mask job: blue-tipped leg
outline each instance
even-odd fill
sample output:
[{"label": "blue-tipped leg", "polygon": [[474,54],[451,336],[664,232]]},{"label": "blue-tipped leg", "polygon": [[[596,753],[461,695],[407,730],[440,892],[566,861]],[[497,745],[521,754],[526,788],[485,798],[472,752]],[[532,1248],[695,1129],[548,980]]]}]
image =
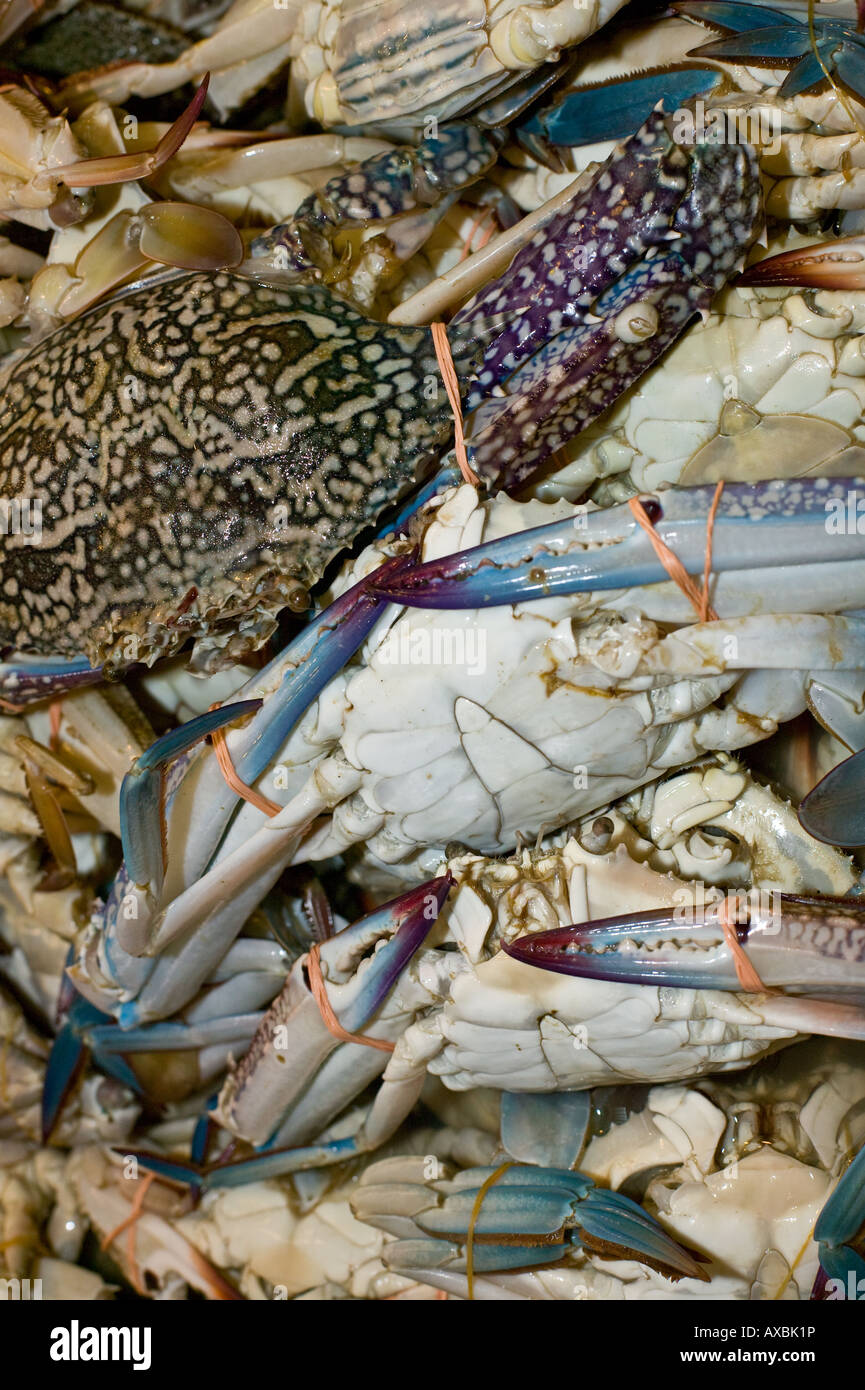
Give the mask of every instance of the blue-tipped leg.
[{"label": "blue-tipped leg", "polygon": [[771,67],[791,66],[791,71],[779,89],[779,97],[790,98],[827,81],[826,70],[861,99],[865,96],[865,38],[858,30],[855,18],[814,16],[813,23],[817,54],[813,51],[807,13],[800,19],[780,9],[749,3],[745,0],[673,0],[673,8],[680,13],[714,27],[732,32],[730,36],[703,44],[691,51],[693,56],[719,59],[729,62]]},{"label": "blue-tipped leg", "polygon": [[265,1150],[241,1160],[204,1166],[192,1161],[186,1162],[143,1151],[125,1151],[136,1158],[140,1166],[170,1180],[204,1189],[234,1187],[310,1169],[315,1169],[359,1157],[367,1151],[364,1145],[355,1138],[348,1138],[288,1149]]},{"label": "blue-tipped leg", "polygon": [[39,658],[13,654],[10,660],[0,663],[0,697],[10,705],[23,707],[99,683],[103,680],[102,668],[92,668],[86,658]]},{"label": "blue-tipped leg", "polygon": [[862,1298],[865,1294],[865,1263],[861,1251],[861,1239],[865,1218],[865,1149],[863,1149],[848,1167],[822,1210],[814,1230],[814,1238],[818,1242],[821,1267],[829,1281],[824,1296],[828,1298]]},{"label": "blue-tipped leg", "polygon": [[41,1119],[43,1142],[48,1142],[84,1070],[90,1062],[137,1094],[141,1093],[141,1086],[134,1072],[122,1056],[104,1051],[92,1042],[90,1035],[92,1029],[105,1028],[117,1030],[114,1020],[91,1004],[75,992],[55,1037],[46,1067],[41,1104]]},{"label": "blue-tipped leg", "polygon": [[[529,601],[555,595],[634,587],[668,580],[669,576],[628,504],[590,512],[577,511],[571,521],[564,520],[517,533],[414,567],[396,578],[375,580],[375,593],[409,607],[476,608]],[[851,496],[865,498],[863,479],[800,480],[725,485],[715,517],[712,545],[712,572],[761,569],[786,564],[791,554],[805,554],[815,563],[865,558],[865,536],[830,525],[834,509],[849,508]],[[676,488],[641,500],[657,533],[691,575],[702,575],[705,563],[707,519],[715,494],[714,487]]]},{"label": "blue-tipped leg", "polygon": [[[566,1170],[515,1165],[502,1174],[484,1195],[479,1211],[475,1208],[482,1183],[497,1171],[492,1168],[473,1168],[460,1173],[439,1205],[417,1215],[416,1223],[433,1237],[465,1238],[474,1214],[474,1242],[478,1248],[501,1245],[512,1262],[515,1244],[525,1247],[520,1264],[530,1267],[534,1262],[535,1245],[543,1251],[550,1242],[562,1246],[570,1238],[590,1249],[607,1256],[638,1259],[674,1279],[690,1277],[705,1281],[708,1277],[693,1254],[681,1246],[634,1202],[618,1193],[596,1187],[589,1177]],[[486,1268],[510,1267],[497,1263]]]},{"label": "blue-tipped leg", "polygon": [[137,760],[122,781],[119,802],[121,834],[126,872],[133,883],[150,885],[152,891],[159,892],[164,874],[163,822],[162,817],[163,777],[165,768],[210,734],[259,709],[262,703],[259,699],[233,703],[200,715],[157,739]]}]

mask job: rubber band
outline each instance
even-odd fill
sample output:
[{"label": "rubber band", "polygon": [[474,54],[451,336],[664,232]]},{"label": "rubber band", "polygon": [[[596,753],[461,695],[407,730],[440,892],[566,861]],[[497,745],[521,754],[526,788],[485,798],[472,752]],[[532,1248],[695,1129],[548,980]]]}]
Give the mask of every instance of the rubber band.
[{"label": "rubber band", "polygon": [[674,552],[669,548],[658,534],[642,503],[639,498],[630,498],[629,505],[636,520],[646,533],[661,563],[668,574],[694,606],[702,622],[718,621],[718,615],[709,602],[709,586],[711,570],[713,534],[717,511],[724,485],[722,480],[717,485],[707,518],[706,533],[706,547],[702,590],[698,587]]},{"label": "rubber band", "polygon": [[355,1043],[392,1053],[395,1049],[395,1043],[385,1040],[351,1033],[344,1029],[337,1019],[329,1000],[321,971],[319,956],[321,943],[314,943],[305,959],[305,963],[311,992],[319,1009],[323,1023],[333,1035],[343,1042]]},{"label": "rubber band", "polygon": [[486,1179],[478,1191],[474,1201],[467,1229],[466,1256],[467,1295],[470,1302],[474,1299],[474,1233],[477,1220],[479,1216],[483,1202],[488,1192],[511,1167],[515,1166],[512,1160],[504,1163],[490,1175]]},{"label": "rubber band", "polygon": [[430,325],[438,363],[454,418],[454,433],[455,437],[454,450],[461,473],[466,482],[475,487],[479,487],[480,479],[469,465],[463,430],[462,411],[458,381],[444,322],[437,321]]},{"label": "rubber band", "polygon": [[722,928],[726,943],[731,953],[735,970],[741,989],[748,993],[771,993],[767,989],[738,939],[734,924],[729,920],[729,899],[726,895],[719,905],[719,922]]},{"label": "rubber band", "polygon": [[700,614],[702,623],[708,621],[711,612],[713,621],[717,620],[714,610],[710,608],[709,599],[709,588],[711,572],[713,537],[716,516],[724,487],[724,480],[717,483],[707,519],[706,550],[705,554]]},{"label": "rubber band", "polygon": [[59,743],[59,739],[62,716],[62,698],[56,697],[49,703],[49,748],[56,753]]},{"label": "rubber band", "polygon": [[[279,814],[284,808],[244,782],[236,772],[227,745],[225,729],[212,731],[210,738],[220,771],[227,785],[238,795],[271,818]],[[218,704],[213,704],[210,709],[220,708]]]},{"label": "rubber band", "polygon": [[[495,209],[483,207],[473,222],[465,239],[459,262],[467,259],[472,250],[472,244],[476,233],[483,224],[490,219],[490,214],[495,220]],[[483,236],[476,249],[480,250],[486,245],[493,233],[492,221],[486,229]]]},{"label": "rubber band", "polygon": [[127,1257],[130,1269],[131,1282],[138,1293],[143,1295],[145,1291],[141,1279],[135,1250],[137,1222],[142,1215],[143,1202],[150,1187],[155,1180],[156,1174],[150,1171],[139,1182],[132,1204],[132,1208],[128,1216],[103,1238],[100,1248],[104,1251],[119,1235],[128,1229],[127,1246]]}]

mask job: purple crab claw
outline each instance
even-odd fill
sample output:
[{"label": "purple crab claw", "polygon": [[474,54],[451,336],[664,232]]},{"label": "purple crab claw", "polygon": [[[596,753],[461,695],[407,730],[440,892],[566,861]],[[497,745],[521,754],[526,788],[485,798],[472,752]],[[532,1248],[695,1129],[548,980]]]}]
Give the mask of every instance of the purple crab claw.
[{"label": "purple crab claw", "polygon": [[737,942],[765,988],[764,999],[777,995],[778,1016],[797,1020],[802,1031],[865,1038],[865,899],[796,896],[751,889],[701,907],[662,908],[529,935],[505,945],[505,952],[518,961],[561,974],[642,985],[741,992],[743,988],[724,930],[724,917],[735,931]]},{"label": "purple crab claw", "polygon": [[[321,944],[319,960],[329,1004],[341,1030],[353,1037],[362,1033],[376,1042],[372,1048],[344,1040],[323,1017],[311,987],[310,960],[298,959],[283,989],[263,1019],[242,1062],[229,1077],[220,1096],[216,1119],[259,1150],[252,1157],[200,1169],[187,1165],[186,1180],[208,1186],[231,1186],[277,1174],[321,1167],[367,1151],[395,1130],[417,1097],[398,1088],[394,1100],[374,1101],[370,1117],[353,1137],[334,1139],[321,1137],[329,1124],[386,1068],[389,1044],[398,1040],[413,1015],[394,994],[411,959],[429,934],[451,887],[452,877],[446,873],[382,906]],[[168,1176],[164,1167],[152,1169]]]},{"label": "purple crab claw", "polygon": [[[669,576],[628,504],[592,512],[576,511],[575,517],[517,533],[418,566],[376,583],[373,592],[405,606],[447,609],[476,608],[515,603],[562,594],[635,587],[667,580]],[[725,485],[715,516],[712,543],[712,570],[717,573],[783,566],[790,554],[805,554],[815,563],[865,558],[865,538],[850,527],[843,535],[826,524],[830,506],[849,507],[851,491],[865,497],[865,479],[797,480]],[[692,575],[701,575],[705,565],[708,517],[715,494],[714,487],[676,488],[641,500],[656,532]]]},{"label": "purple crab claw", "polygon": [[346,1031],[356,1033],[365,1027],[392,991],[409,961],[422,944],[438,916],[453,883],[452,874],[448,873],[429,881],[385,904],[351,926],[338,933],[322,946],[321,954],[337,978],[358,963],[369,950],[375,952],[366,970],[357,977],[357,987],[345,1009],[340,1012],[340,1024]]},{"label": "purple crab claw", "polygon": [[798,814],[800,822],[806,831],[816,839],[847,849],[853,849],[865,846],[865,802],[862,797],[865,786],[865,750],[860,750],[833,768],[802,801]]}]

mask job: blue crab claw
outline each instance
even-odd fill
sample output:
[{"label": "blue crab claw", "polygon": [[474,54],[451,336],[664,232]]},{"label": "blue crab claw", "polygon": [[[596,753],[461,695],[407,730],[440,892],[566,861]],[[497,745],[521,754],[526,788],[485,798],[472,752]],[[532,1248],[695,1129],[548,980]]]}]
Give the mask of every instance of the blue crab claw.
[{"label": "blue crab claw", "polygon": [[830,290],[865,289],[865,236],[851,236],[783,252],[756,262],[739,277],[738,284],[768,286],[791,285]]},{"label": "blue crab claw", "polygon": [[[162,736],[139,758],[120,788],[120,819],[126,879],[158,894],[164,878],[166,828],[163,819],[166,769],[213,732],[254,714],[231,745],[232,762],[238,777],[251,786],[275,760],[290,731],[325,686],[360,646],[383,611],[385,603],[371,594],[369,576],[355,584],[307,624],[294,640],[249,684],[253,690],[267,692],[268,698],[245,699],[204,713]],[[238,803],[238,795],[228,795],[219,769],[213,773],[221,794],[205,824],[199,828],[201,862],[198,871],[203,873]],[[379,571],[387,576],[399,573],[412,559],[408,554],[386,561]]]},{"label": "blue crab claw", "polygon": [[[635,587],[670,578],[628,504],[590,512],[577,511],[574,517],[517,533],[415,567],[394,578],[375,582],[375,593],[392,601],[412,607],[476,608],[515,603],[562,594]],[[863,480],[799,480],[755,484],[726,484],[716,513],[712,546],[713,573],[783,566],[788,555],[806,553],[814,563],[865,558],[865,537],[854,534],[837,535],[826,523],[829,505],[848,505],[850,490],[865,491]],[[672,488],[659,496],[641,499],[659,537],[670,547],[690,574],[701,575],[705,564],[707,519],[715,491],[713,487]]]},{"label": "blue crab claw", "polygon": [[856,849],[865,846],[865,800],[862,795],[865,788],[865,750],[860,750],[833,768],[808,794],[801,803],[798,814],[800,822],[806,831],[816,839],[847,849]]},{"label": "blue crab claw", "polygon": [[717,69],[695,65],[643,72],[636,76],[606,84],[572,88],[556,95],[548,107],[542,106],[517,125],[515,132],[518,142],[534,157],[548,163],[555,161],[555,146],[569,148],[609,140],[625,140],[647,120],[660,101],[667,111],[679,110],[685,102],[698,97],[706,97],[724,79]]},{"label": "blue crab claw", "polygon": [[863,1148],[845,1171],[832,1194],[823,1208],[814,1229],[814,1239],[818,1242],[821,1268],[831,1285],[825,1292],[825,1297],[860,1298],[865,1291],[865,1260],[855,1244],[860,1240],[865,1218],[865,1150]]},{"label": "blue crab claw", "polygon": [[491,1271],[549,1262],[551,1246],[559,1259],[572,1241],[607,1257],[637,1259],[673,1279],[689,1277],[705,1281],[709,1278],[692,1252],[682,1247],[633,1201],[615,1192],[598,1188],[589,1177],[570,1170],[514,1165],[499,1176],[484,1194],[478,1210],[478,1200],[483,1183],[498,1171],[493,1168],[474,1168],[463,1171],[454,1180],[437,1185],[445,1192],[437,1204],[415,1215],[415,1224],[429,1236],[463,1244],[473,1218],[473,1256],[476,1267]]},{"label": "blue crab claw", "polygon": [[692,50],[692,56],[703,56],[734,62],[772,67],[791,65],[791,71],[777,92],[781,98],[792,98],[827,80],[826,72],[834,73],[857,97],[865,94],[865,46],[860,32],[861,14],[855,24],[848,19],[813,18],[814,44],[806,17],[801,20],[786,12],[741,0],[673,0],[673,8],[682,14],[716,28],[734,32],[728,37],[711,41]]},{"label": "blue crab claw", "polygon": [[524,936],[504,946],[506,953],[520,962],[562,974],[642,985],[732,991],[743,990],[723,928],[724,915],[735,930],[739,944],[765,988],[760,1007],[770,1008],[774,1016],[798,1020],[801,1031],[865,1038],[865,899],[808,897],[751,890],[699,907],[662,908]]}]

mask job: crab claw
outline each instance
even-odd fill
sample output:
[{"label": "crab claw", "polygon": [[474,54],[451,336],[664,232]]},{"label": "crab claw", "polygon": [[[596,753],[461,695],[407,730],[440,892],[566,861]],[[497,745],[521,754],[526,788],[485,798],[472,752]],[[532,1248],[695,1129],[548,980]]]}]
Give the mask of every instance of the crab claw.
[{"label": "crab claw", "polygon": [[778,286],[791,285],[830,290],[865,289],[865,237],[859,235],[788,250],[757,262],[742,273],[738,280],[739,284],[747,286]]},{"label": "crab claw", "polygon": [[[577,511],[572,518],[509,535],[462,552],[438,558],[373,584],[376,595],[412,607],[477,608],[522,602],[554,595],[634,587],[668,580],[669,574],[628,504],[591,512]],[[754,570],[783,565],[790,554],[805,554],[815,563],[865,558],[865,538],[855,534],[836,535],[827,524],[827,508],[833,500],[844,506],[859,480],[795,480],[795,485],[779,480],[757,484],[726,484],[716,510],[712,538],[712,567],[714,574],[737,570]],[[708,519],[716,489],[705,487],[673,488],[658,496],[640,499],[659,537],[691,575],[702,575],[706,559]]]},{"label": "crab claw", "polygon": [[[351,1202],[357,1217],[409,1237],[386,1249],[390,1267],[406,1270],[424,1267],[466,1268],[466,1241],[471,1227],[473,1267],[481,1273],[531,1267],[563,1258],[572,1242],[611,1258],[637,1259],[673,1279],[688,1277],[704,1281],[708,1278],[694,1254],[677,1243],[634,1202],[619,1193],[596,1187],[592,1179],[576,1171],[515,1164],[503,1171],[492,1168],[471,1168],[459,1173],[453,1180],[419,1186],[415,1200],[408,1200],[407,1184],[377,1181],[378,1173],[388,1178],[394,1167],[386,1162],[367,1172]],[[411,1215],[411,1224],[420,1234],[413,1237],[409,1223],[397,1212]]]},{"label": "crab claw", "polygon": [[798,814],[800,822],[806,831],[816,839],[847,849],[853,849],[865,846],[865,806],[863,802],[863,788],[865,784],[865,750],[860,750],[833,768],[808,794],[801,803]]},{"label": "crab claw", "polygon": [[[449,873],[413,889],[323,942],[319,948],[320,980],[339,1030],[323,1017],[313,989],[308,957],[297,961],[285,985],[261,1023],[246,1056],[225,1083],[215,1118],[255,1146],[269,1146],[260,1161],[271,1171],[291,1171],[336,1160],[328,1143],[312,1145],[317,1156],[310,1162],[307,1151],[294,1147],[318,1138],[332,1119],[384,1070],[390,1048],[414,1016],[412,1006],[402,1000],[398,986],[410,960],[426,939],[450,890],[452,879]],[[346,1033],[353,1039],[362,1033],[372,1045],[343,1040]],[[348,1145],[352,1152],[363,1152],[363,1138]],[[233,1178],[221,1171],[212,1180],[225,1184]],[[345,1157],[347,1140],[333,1153]],[[399,1095],[393,1112],[401,1119]]]},{"label": "crab claw", "polygon": [[743,988],[725,933],[725,920],[734,929],[738,943],[764,988],[759,1009],[795,1022],[800,1030],[859,1038],[865,1036],[865,1011],[859,1003],[865,993],[865,899],[796,896],[752,890],[700,907],[663,908],[525,936],[503,946],[506,953],[516,960],[558,973],[642,985],[742,992]]},{"label": "crab claw", "polygon": [[355,970],[370,951],[375,951],[367,969],[357,976],[351,999],[339,1013],[340,1024],[347,1032],[358,1032],[366,1026],[392,991],[409,961],[426,938],[447,897],[454,880],[449,871],[440,877],[422,884],[384,905],[323,943],[320,949],[322,964],[336,980]]}]

